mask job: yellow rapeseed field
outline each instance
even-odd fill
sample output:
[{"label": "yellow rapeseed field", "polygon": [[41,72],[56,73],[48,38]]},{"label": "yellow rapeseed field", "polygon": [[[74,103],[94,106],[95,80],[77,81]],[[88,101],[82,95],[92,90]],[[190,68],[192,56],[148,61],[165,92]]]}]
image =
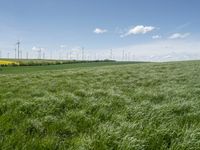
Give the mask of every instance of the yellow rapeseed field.
[{"label": "yellow rapeseed field", "polygon": [[0,65],[13,65],[11,64],[19,65],[19,63],[17,62],[4,60],[0,60]]}]

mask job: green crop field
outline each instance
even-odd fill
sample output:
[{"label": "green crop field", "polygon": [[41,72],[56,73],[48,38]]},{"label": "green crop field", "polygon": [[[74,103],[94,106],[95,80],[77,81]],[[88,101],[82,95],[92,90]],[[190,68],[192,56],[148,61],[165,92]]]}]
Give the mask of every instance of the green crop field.
[{"label": "green crop field", "polygon": [[[11,66],[1,67],[0,65],[0,74],[13,74],[13,73],[17,74],[22,73],[27,73],[40,71],[55,70],[56,70],[70,69],[75,68],[92,67],[105,66],[128,64],[145,63],[143,62],[123,62],[107,61],[93,62],[87,61],[89,62],[71,62],[64,64],[56,64],[52,65],[53,62],[52,62],[48,65],[44,64],[47,62],[45,61],[40,61],[38,62],[42,65],[35,65],[35,63],[29,66],[28,64],[24,66]],[[26,61],[23,61],[23,63],[26,63]]]},{"label": "green crop field", "polygon": [[163,150],[167,149],[176,150],[196,150],[200,148],[200,61],[189,61],[187,62],[155,63],[126,64],[120,63],[105,64],[99,63],[71,64],[49,66],[17,67],[2,67],[0,73],[0,149],[11,150],[16,149],[21,150],[25,149],[44,150],[70,149],[71,150]]}]

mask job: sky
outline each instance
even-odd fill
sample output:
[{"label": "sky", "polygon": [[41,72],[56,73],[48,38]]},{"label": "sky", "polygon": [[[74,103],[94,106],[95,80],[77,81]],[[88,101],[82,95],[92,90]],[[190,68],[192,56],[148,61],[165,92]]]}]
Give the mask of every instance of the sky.
[{"label": "sky", "polygon": [[82,53],[84,48],[84,59],[105,59],[128,60],[168,61],[175,60],[200,59],[200,18],[199,20],[200,12],[200,0],[0,0],[0,57],[15,57],[16,41],[21,40],[20,49],[22,52],[22,57],[37,58],[40,48],[45,58],[60,59],[82,59]]}]

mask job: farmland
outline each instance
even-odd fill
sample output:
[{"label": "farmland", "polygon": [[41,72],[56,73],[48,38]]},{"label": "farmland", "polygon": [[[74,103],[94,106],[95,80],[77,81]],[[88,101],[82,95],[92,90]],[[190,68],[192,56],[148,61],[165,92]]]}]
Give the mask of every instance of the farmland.
[{"label": "farmland", "polygon": [[99,61],[95,62],[89,61],[46,61],[42,60],[30,61],[22,60],[24,61],[19,61],[19,65],[12,66],[14,65],[11,64],[10,66],[9,64],[3,67],[0,66],[0,74],[11,74],[16,73],[14,74],[24,73],[28,73],[40,71],[57,70],[69,69],[76,68],[93,67],[103,66],[120,65],[128,64],[145,63],[143,62],[124,62],[106,61]]},{"label": "farmland", "polygon": [[0,65],[17,65],[20,64],[14,61],[2,60],[1,60],[0,61]]},{"label": "farmland", "polygon": [[200,143],[200,61],[189,61],[187,62],[155,63],[142,63],[138,64],[130,63],[118,63],[108,62],[104,64],[98,63],[71,64],[42,66],[33,66],[26,70],[25,67],[12,67],[2,68],[0,75],[0,149],[80,149],[103,150],[111,149],[130,150],[134,150],[187,149],[199,149]]},{"label": "farmland", "polygon": [[81,63],[98,62],[117,62],[113,60],[95,60],[91,61],[83,60],[57,60],[49,59],[51,60],[45,59],[0,59],[0,66],[42,66],[53,65],[70,64]]}]

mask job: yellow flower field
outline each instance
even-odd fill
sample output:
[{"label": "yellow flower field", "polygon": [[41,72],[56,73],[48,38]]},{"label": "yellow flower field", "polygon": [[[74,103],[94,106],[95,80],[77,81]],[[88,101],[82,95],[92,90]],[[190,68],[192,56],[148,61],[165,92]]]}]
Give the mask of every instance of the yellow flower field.
[{"label": "yellow flower field", "polygon": [[0,60],[0,65],[13,65],[11,64],[19,65],[19,63],[17,62],[4,60]]}]

